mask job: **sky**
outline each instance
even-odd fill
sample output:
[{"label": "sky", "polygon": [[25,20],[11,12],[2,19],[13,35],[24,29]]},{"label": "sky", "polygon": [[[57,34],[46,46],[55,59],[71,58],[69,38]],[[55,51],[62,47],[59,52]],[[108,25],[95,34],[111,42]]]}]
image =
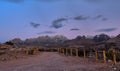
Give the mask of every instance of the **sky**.
[{"label": "sky", "polygon": [[10,40],[14,38],[20,38],[24,40],[24,39],[29,38],[34,38],[40,36],[48,35],[50,36],[59,35],[63,35],[69,38],[74,38],[79,35],[90,35],[92,36],[103,33],[107,34],[111,36],[115,36],[119,34],[120,34],[120,0],[0,0],[0,42],[4,42]]}]

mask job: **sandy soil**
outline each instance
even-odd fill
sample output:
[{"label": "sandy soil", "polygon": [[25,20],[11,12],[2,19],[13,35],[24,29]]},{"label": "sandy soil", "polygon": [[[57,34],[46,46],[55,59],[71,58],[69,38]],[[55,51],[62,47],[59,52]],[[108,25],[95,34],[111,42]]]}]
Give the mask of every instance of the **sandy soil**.
[{"label": "sandy soil", "polygon": [[89,62],[85,62],[83,59],[83,58],[72,56],[68,56],[60,55],[56,52],[44,52],[37,55],[33,56],[32,56],[22,59],[18,59],[13,61],[9,61],[1,62],[0,65],[0,71],[109,71],[107,67],[108,67],[108,66],[102,63],[98,63],[94,62],[95,63]]}]

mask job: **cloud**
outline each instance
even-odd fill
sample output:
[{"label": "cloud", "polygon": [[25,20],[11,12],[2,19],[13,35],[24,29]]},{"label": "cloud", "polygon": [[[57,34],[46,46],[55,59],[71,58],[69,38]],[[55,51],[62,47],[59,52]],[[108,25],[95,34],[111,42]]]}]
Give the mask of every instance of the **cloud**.
[{"label": "cloud", "polygon": [[73,28],[69,30],[73,31],[79,31],[81,29],[75,28]]},{"label": "cloud", "polygon": [[[109,20],[107,18],[102,15],[97,15],[93,17],[80,15],[80,16],[73,17],[72,19],[77,20],[86,20],[91,19],[95,20],[99,19],[103,21]],[[70,20],[70,19],[69,18],[69,20]]]},{"label": "cloud", "polygon": [[14,3],[20,3],[25,1],[23,0],[0,0],[3,1]]},{"label": "cloud", "polygon": [[117,30],[117,28],[108,28],[106,29],[100,29],[96,31],[98,32],[111,32]]},{"label": "cloud", "polygon": [[77,16],[72,19],[77,20],[86,20],[90,18],[88,16],[84,16],[80,15],[82,16]]},{"label": "cloud", "polygon": [[103,15],[98,15],[93,18],[95,19],[99,19],[103,17]]},{"label": "cloud", "polygon": [[64,24],[59,23],[53,23],[51,27],[56,28],[54,29],[58,29],[64,26],[62,25]]},{"label": "cloud", "polygon": [[84,1],[91,2],[101,2],[103,0],[86,0]]},{"label": "cloud", "polygon": [[55,20],[54,19],[53,23],[57,23],[69,20],[65,18],[60,18]]},{"label": "cloud", "polygon": [[98,15],[93,18],[94,20],[99,19],[101,19],[103,21],[109,20],[102,15]]},{"label": "cloud", "polygon": [[57,32],[49,31],[43,31],[45,32],[36,33],[39,34],[53,34]]},{"label": "cloud", "polygon": [[39,24],[35,23],[31,22],[30,24],[33,28],[37,28],[41,25]]},{"label": "cloud", "polygon": [[58,29],[64,26],[62,23],[63,22],[69,20],[65,18],[60,18],[55,20],[52,22],[51,28],[52,27],[56,29]]},{"label": "cloud", "polygon": [[37,1],[48,2],[52,2],[61,1],[63,0],[35,0],[33,1]]},{"label": "cloud", "polygon": [[106,18],[102,18],[103,21],[109,20]]}]

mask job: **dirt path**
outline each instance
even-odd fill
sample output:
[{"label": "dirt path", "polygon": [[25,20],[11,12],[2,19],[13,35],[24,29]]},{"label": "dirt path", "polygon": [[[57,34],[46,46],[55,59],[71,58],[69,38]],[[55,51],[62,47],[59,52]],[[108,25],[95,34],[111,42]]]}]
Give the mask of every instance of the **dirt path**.
[{"label": "dirt path", "polygon": [[98,63],[90,63],[90,62],[88,63],[84,62],[82,58],[67,56],[59,55],[58,53],[54,52],[43,52],[36,56],[32,56],[28,58],[24,59],[17,60],[5,62],[0,63],[0,71],[108,71],[106,67],[106,65]]}]

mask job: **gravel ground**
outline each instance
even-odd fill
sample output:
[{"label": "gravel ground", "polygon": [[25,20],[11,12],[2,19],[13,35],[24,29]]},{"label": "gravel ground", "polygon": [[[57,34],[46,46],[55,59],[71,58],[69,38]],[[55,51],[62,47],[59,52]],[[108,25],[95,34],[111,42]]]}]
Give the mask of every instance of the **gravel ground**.
[{"label": "gravel ground", "polygon": [[83,58],[72,56],[68,56],[60,55],[56,52],[43,52],[37,55],[26,57],[28,58],[13,60],[14,61],[9,61],[1,62],[0,65],[0,71],[110,71],[108,67],[109,67],[106,63],[106,65],[102,63],[90,62],[89,62],[86,60],[85,62]]}]

